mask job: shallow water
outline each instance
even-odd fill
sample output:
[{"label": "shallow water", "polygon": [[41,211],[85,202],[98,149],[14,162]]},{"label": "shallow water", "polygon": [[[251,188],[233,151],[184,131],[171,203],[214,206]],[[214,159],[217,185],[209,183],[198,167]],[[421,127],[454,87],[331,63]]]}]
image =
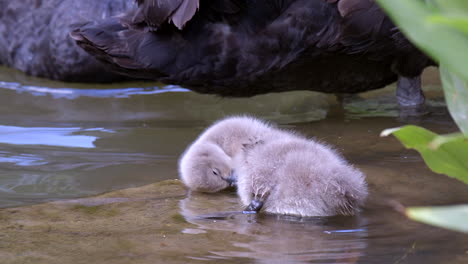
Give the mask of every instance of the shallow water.
[{"label": "shallow water", "polygon": [[[457,181],[428,171],[418,153],[403,148],[394,138],[379,138],[380,132],[386,128],[399,126],[407,122],[415,123],[440,133],[454,132],[456,128],[446,110],[439,86],[433,72],[426,76],[425,86],[430,114],[418,119],[400,119],[393,95],[394,87],[345,99],[343,107],[331,96],[310,92],[298,92],[265,95],[244,99],[222,99],[214,96],[194,94],[176,86],[165,87],[152,83],[131,83],[115,85],[66,84],[27,77],[15,71],[0,68],[0,207],[10,207],[85,196],[177,178],[177,159],[186,146],[212,121],[230,114],[250,113],[334,145],[348,159],[367,174],[371,194],[367,207],[359,217],[301,219],[263,215],[249,216],[231,212],[241,210],[235,193],[229,192],[213,195],[193,194],[166,198],[170,204],[161,215],[182,215],[184,221],[165,222],[153,215],[155,224],[162,222],[169,225],[164,239],[155,234],[154,248],[124,256],[120,260],[109,258],[104,254],[91,255],[95,263],[154,263],[155,258],[167,263],[201,262],[224,263],[468,263],[468,236],[411,222],[392,210],[387,202],[395,200],[405,205],[433,205],[468,202],[468,188]],[[136,236],[127,239],[135,243],[142,238]]]}]

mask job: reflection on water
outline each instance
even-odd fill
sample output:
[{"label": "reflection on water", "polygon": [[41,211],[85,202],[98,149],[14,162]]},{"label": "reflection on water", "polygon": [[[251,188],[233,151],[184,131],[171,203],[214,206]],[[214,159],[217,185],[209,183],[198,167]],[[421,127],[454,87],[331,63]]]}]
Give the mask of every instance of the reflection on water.
[{"label": "reflection on water", "polygon": [[[81,148],[72,148],[41,146],[30,146],[0,145],[1,149],[7,149],[0,152],[0,199],[2,207],[7,207],[40,202],[54,199],[76,197],[90,195],[113,189],[136,186],[155,181],[155,171],[163,173],[171,169],[175,156],[150,154],[148,153],[116,152],[111,150],[89,150],[85,151]],[[168,179],[176,175],[168,173]]]},{"label": "reflection on water", "polygon": [[177,86],[165,86],[148,83],[129,83],[122,87],[114,85],[91,85],[60,83],[37,78],[29,78],[8,69],[0,69],[0,175],[7,175],[0,177],[0,207],[5,207],[54,199],[82,196],[116,189],[141,185],[160,180],[178,178],[176,165],[179,154],[192,139],[208,124],[227,115],[249,113],[285,124],[325,119],[329,106],[329,97],[321,94],[297,92],[259,96],[252,98],[226,100],[219,97],[195,94]]},{"label": "reflection on water", "polygon": [[[408,221],[387,207],[388,200],[397,200],[406,205],[438,205],[468,202],[468,189],[455,180],[430,172],[416,152],[404,149],[393,137],[379,138],[382,129],[403,125],[396,117],[397,106],[393,96],[394,87],[346,99],[341,107],[332,96],[309,92],[296,92],[266,95],[241,99],[224,99],[213,96],[194,94],[176,86],[140,88],[123,88],[115,86],[68,84],[54,82],[12,74],[9,70],[0,70],[0,208],[92,195],[116,189],[126,188],[178,177],[177,160],[180,154],[211,121],[232,114],[249,113],[278,123],[283,127],[290,128],[333,145],[350,161],[365,172],[369,181],[370,198],[361,216],[303,219],[265,215],[246,215],[239,213],[241,207],[235,194],[231,192],[210,195],[194,194],[182,198],[177,206],[169,207],[165,213],[172,215],[180,213],[187,222],[164,222],[165,228],[175,232],[159,243],[160,229],[155,230],[147,241],[157,241],[150,251],[131,256],[134,263],[151,263],[163,254],[165,263],[219,263],[468,263],[468,240],[466,236]],[[428,96],[430,114],[417,120],[417,124],[442,133],[453,132],[456,128],[445,109],[440,91],[429,85]],[[150,207],[151,222],[158,222],[159,207]],[[144,87],[152,84],[133,84],[129,87]],[[120,256],[121,248],[116,248],[112,255]],[[95,263],[125,263],[106,260]],[[136,229],[145,227],[131,226]]]},{"label": "reflection on water", "polygon": [[48,123],[52,122],[71,123],[115,123],[132,122],[131,126],[135,126],[135,122],[150,123],[148,122],[169,123],[173,125],[206,125],[211,122],[227,115],[237,114],[241,112],[254,114],[264,118],[283,123],[292,123],[321,120],[326,116],[329,106],[329,96],[313,92],[293,92],[278,94],[271,94],[247,98],[234,98],[226,99],[215,96],[195,94],[176,85],[163,85],[159,83],[127,83],[118,85],[90,84],[74,84],[49,81],[43,79],[26,77],[16,71],[0,67],[0,111],[3,124],[27,126],[31,123]]},{"label": "reflection on water", "polygon": [[[254,263],[460,263],[464,263],[468,258],[465,254],[468,236],[415,223],[405,219],[387,206],[371,204],[362,214],[354,217],[328,217],[302,218],[262,214],[254,215],[245,215],[240,212],[240,205],[235,193],[203,194],[192,193],[187,197],[179,202],[180,212],[193,227],[182,229],[181,233],[201,239],[209,236],[218,239],[229,234],[231,246],[224,251],[205,251],[204,245],[199,246],[201,254],[186,256],[191,259],[204,260],[229,259],[245,259],[254,260]],[[381,200],[381,196],[375,195],[371,199]],[[462,196],[468,199],[468,190]],[[424,191],[421,195],[427,195]]]},{"label": "reflection on water", "polygon": [[190,196],[180,202],[181,213],[188,222],[197,225],[196,229],[185,230],[181,232],[195,234],[204,233],[214,230],[234,232],[241,235],[247,235],[252,239],[247,242],[231,241],[236,250],[232,249],[225,251],[212,251],[209,255],[202,257],[188,257],[196,259],[210,259],[236,257],[255,259],[257,263],[353,263],[363,255],[367,245],[365,237],[367,236],[366,219],[359,217],[331,217],[301,218],[289,216],[279,216],[262,214],[246,215],[239,212],[213,212],[221,208],[232,210],[239,210],[239,205],[235,194],[208,195],[192,193]]},{"label": "reflection on water", "polygon": [[28,166],[43,165],[48,163],[42,158],[36,155],[27,154],[11,155],[7,152],[0,152],[0,163],[11,163],[15,165],[22,166]]},{"label": "reflection on water", "polygon": [[37,86],[23,85],[13,82],[4,82],[0,81],[0,87],[6,89],[13,90],[19,93],[29,93],[36,96],[51,96],[55,99],[63,98],[70,99],[75,99],[81,97],[113,98],[128,98],[134,95],[147,95],[171,92],[187,92],[190,90],[174,85],[167,85],[162,88],[157,87],[141,88],[96,89],[87,89],[65,88],[53,88]]},{"label": "reflection on water", "polygon": [[[88,131],[106,131],[100,128],[86,129],[84,130],[80,128],[65,128],[43,127],[26,127],[6,126],[0,125],[0,143],[20,145],[43,145],[64,147],[93,148],[95,147],[93,142],[98,138],[94,136],[80,135],[76,133]],[[0,162],[2,162],[1,158]]]}]

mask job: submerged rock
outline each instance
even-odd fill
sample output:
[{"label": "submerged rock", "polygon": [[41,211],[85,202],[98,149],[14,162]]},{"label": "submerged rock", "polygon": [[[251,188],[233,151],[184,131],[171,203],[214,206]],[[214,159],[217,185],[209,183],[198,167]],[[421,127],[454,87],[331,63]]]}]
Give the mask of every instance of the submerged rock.
[{"label": "submerged rock", "polygon": [[[152,250],[164,242],[164,237],[179,232],[181,221],[175,221],[181,218],[178,212],[178,201],[185,196],[185,190],[179,180],[169,180],[141,187],[117,191],[93,197],[66,201],[60,201],[24,207],[0,209],[0,258],[3,263],[129,263],[130,259],[140,257],[143,252],[157,254]],[[169,242],[165,242],[167,247],[171,246]],[[159,252],[159,256],[165,255]]]},{"label": "submerged rock", "polygon": [[[197,228],[196,224],[190,223],[186,220],[186,216],[181,214],[179,205],[180,201],[186,198],[186,190],[180,180],[168,180],[140,187],[120,190],[92,197],[54,202],[22,207],[0,209],[0,259],[2,264],[19,263],[75,264],[80,263],[120,264],[135,263],[191,263],[193,259],[202,259],[212,251],[236,250],[231,241],[249,241],[253,239],[247,235],[223,230],[214,230],[206,233],[192,234],[183,231]],[[211,210],[224,210],[224,200],[218,200],[220,206]],[[243,223],[247,223],[248,218],[244,217]]]},{"label": "submerged rock", "polygon": [[0,63],[20,70],[31,75],[64,81],[87,82],[105,82],[121,80],[126,78],[107,71],[104,65],[93,58],[77,46],[69,36],[70,29],[78,23],[89,20],[95,20],[117,15],[133,7],[133,0],[102,0],[98,1],[92,0],[26,0],[18,1],[0,0]]}]

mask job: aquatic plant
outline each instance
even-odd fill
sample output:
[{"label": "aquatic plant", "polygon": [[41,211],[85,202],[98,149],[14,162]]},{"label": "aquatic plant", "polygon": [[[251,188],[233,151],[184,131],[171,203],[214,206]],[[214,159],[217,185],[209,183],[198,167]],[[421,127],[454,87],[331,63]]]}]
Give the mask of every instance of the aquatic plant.
[{"label": "aquatic plant", "polygon": [[[438,62],[446,101],[451,115],[462,132],[446,135],[439,135],[420,127],[412,126],[383,130],[382,136],[392,134],[398,138],[405,147],[415,149],[420,152],[428,167],[435,172],[445,174],[468,184],[468,52],[468,1],[464,0],[376,0],[411,41]],[[456,206],[438,207],[417,207],[404,209],[407,216],[418,221],[462,232],[468,233],[468,204]]]}]

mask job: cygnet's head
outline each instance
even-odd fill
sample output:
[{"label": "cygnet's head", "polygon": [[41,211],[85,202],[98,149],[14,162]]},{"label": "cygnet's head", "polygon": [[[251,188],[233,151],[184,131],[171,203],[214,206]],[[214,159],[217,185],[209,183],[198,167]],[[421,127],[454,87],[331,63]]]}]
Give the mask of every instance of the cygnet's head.
[{"label": "cygnet's head", "polygon": [[179,171],[182,180],[187,187],[192,190],[202,192],[217,192],[235,184],[236,180],[233,173],[232,160],[218,145],[211,143],[199,143],[191,146],[182,156],[179,162]]}]

